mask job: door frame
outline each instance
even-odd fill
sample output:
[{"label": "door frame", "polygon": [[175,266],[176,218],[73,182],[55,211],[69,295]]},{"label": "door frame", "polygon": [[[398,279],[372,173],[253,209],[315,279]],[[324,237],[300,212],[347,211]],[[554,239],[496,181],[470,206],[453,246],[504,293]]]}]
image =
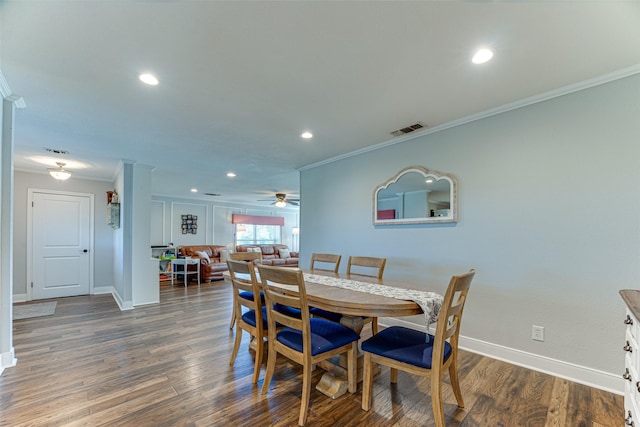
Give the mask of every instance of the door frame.
[{"label": "door frame", "polygon": [[90,295],[94,294],[94,247],[95,225],[95,208],[94,204],[95,194],[91,193],[85,193],[32,188],[28,188],[27,209],[27,260],[26,265],[27,269],[26,276],[27,281],[26,286],[27,290],[26,297],[27,302],[33,299],[33,211],[33,199],[34,193],[42,193],[56,195],[83,197],[89,198],[89,269],[89,291]]}]

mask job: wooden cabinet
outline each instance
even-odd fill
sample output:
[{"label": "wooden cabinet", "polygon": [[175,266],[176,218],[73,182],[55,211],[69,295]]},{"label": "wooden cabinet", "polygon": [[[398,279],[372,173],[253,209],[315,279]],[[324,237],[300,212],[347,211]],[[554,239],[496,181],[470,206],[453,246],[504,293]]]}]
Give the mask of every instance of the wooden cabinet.
[{"label": "wooden cabinet", "polygon": [[640,427],[640,347],[638,344],[640,336],[640,324],[638,320],[640,317],[640,291],[634,290],[621,290],[620,293],[627,306],[624,322],[626,328],[624,344],[622,348],[624,352],[625,366],[624,371],[622,376],[625,381],[624,410],[625,426],[636,426]]}]

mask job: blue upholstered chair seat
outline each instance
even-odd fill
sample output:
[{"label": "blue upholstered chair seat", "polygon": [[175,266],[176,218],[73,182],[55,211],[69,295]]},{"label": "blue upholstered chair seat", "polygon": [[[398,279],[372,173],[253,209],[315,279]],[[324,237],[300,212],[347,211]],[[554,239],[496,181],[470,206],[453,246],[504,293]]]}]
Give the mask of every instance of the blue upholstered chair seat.
[{"label": "blue upholstered chair seat", "polygon": [[[336,323],[324,319],[310,318],[311,340],[311,354],[315,355],[326,352],[357,340],[361,337],[353,330]],[[303,352],[302,341],[302,331],[286,327],[282,329],[277,335],[277,340],[283,344],[299,352]]]},{"label": "blue upholstered chair seat", "polygon": [[[362,350],[368,352],[423,368],[431,369],[432,365],[432,356],[434,339],[433,335],[429,334],[429,341],[426,343],[426,334],[420,331],[398,326],[392,326],[381,331],[361,344]],[[444,356],[443,361],[447,360],[451,354],[452,350],[451,345],[445,341]]]},{"label": "blue upholstered chair seat", "polygon": [[275,305],[274,303],[274,309],[279,312],[291,317],[294,317],[299,319],[302,317],[300,309],[280,304],[276,303]]},{"label": "blue upholstered chair seat", "polygon": [[[242,319],[247,323],[255,327],[256,327],[256,315],[255,310],[249,310],[242,315]],[[263,305],[262,310],[263,329],[266,330],[268,329],[267,313],[265,305],[264,307]]]},{"label": "blue upholstered chair seat", "polygon": [[[242,298],[244,299],[253,301],[254,300],[254,296],[253,292],[245,291],[241,291],[238,295]],[[260,297],[263,304],[264,304],[265,301],[264,294],[263,292],[260,292]]]},{"label": "blue upholstered chair seat", "polygon": [[319,317],[330,320],[334,322],[338,322],[339,323],[343,315],[340,313],[333,312],[314,307],[311,307],[310,310],[311,315],[316,316],[314,317]]}]

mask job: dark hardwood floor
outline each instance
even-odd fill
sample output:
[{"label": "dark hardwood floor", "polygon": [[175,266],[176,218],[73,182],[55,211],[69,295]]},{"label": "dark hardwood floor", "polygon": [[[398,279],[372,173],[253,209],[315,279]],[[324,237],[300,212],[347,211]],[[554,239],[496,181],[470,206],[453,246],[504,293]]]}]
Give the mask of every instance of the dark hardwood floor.
[{"label": "dark hardwood floor", "polygon": [[[18,364],[0,375],[0,426],[297,426],[301,387],[299,366],[280,358],[269,393],[262,399],[258,391],[264,375],[264,365],[258,387],[251,384],[253,352],[248,349],[249,336],[245,334],[234,368],[228,365],[234,337],[228,328],[231,310],[229,285],[224,282],[173,287],[163,283],[161,287],[161,303],[121,313],[111,295],[85,296],[59,299],[54,316],[14,321],[14,341]],[[466,408],[458,409],[448,383],[444,388],[445,414],[448,426],[620,426],[624,424],[623,397],[467,352],[461,352],[460,377]],[[400,373],[398,385],[389,385],[389,371],[384,367],[374,384],[373,408],[368,412],[361,411],[361,384],[357,393],[332,400],[313,389],[307,426],[433,426],[428,381]],[[323,370],[317,369],[313,381],[319,380]]]}]

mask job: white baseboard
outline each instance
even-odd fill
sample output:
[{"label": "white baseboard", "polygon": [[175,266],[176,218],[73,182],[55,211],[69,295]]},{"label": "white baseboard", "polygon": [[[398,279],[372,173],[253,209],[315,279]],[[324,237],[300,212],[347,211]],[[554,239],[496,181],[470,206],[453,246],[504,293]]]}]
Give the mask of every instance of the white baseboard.
[{"label": "white baseboard", "polygon": [[[621,375],[605,372],[555,359],[491,343],[467,337],[460,335],[460,348],[478,354],[537,371],[578,383],[620,395],[624,395],[624,384]],[[379,324],[386,326],[402,326],[425,331],[425,327],[395,318],[379,318]]]},{"label": "white baseboard", "polygon": [[113,286],[102,286],[98,287],[95,287],[93,288],[92,295],[106,294],[109,294],[113,293]]},{"label": "white baseboard", "polygon": [[122,312],[123,311],[131,310],[134,308],[132,303],[131,301],[127,302],[123,301],[120,296],[115,289],[112,289],[111,293],[113,297]]},{"label": "white baseboard", "polygon": [[14,353],[14,348],[12,347],[9,351],[1,354],[0,357],[0,375],[2,374],[5,368],[13,367],[17,365],[17,360]]},{"label": "white baseboard", "polygon": [[27,300],[27,294],[14,294],[13,297],[13,301],[14,303],[19,302],[26,302]]}]

